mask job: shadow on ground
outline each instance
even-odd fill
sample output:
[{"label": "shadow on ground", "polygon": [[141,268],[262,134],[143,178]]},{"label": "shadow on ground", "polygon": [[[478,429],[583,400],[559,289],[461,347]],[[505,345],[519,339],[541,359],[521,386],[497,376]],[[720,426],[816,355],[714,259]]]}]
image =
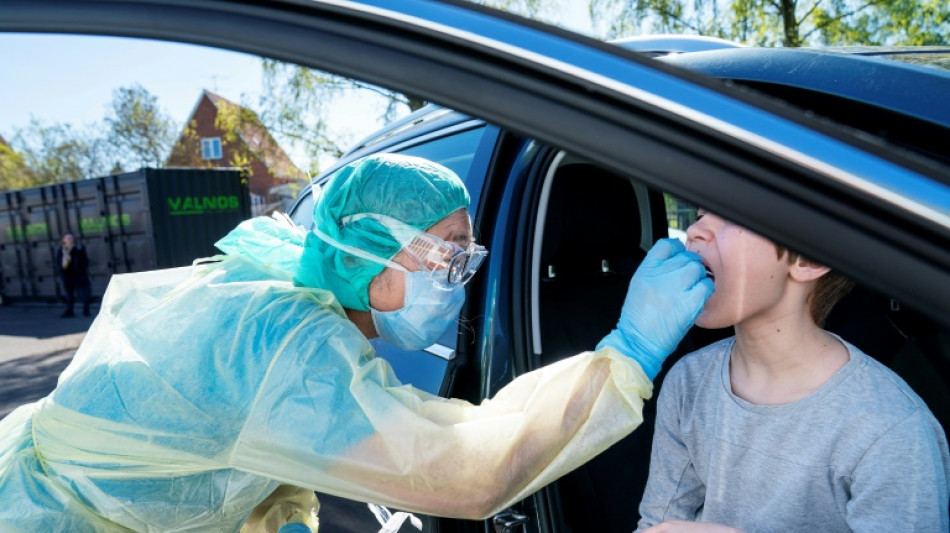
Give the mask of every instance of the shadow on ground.
[{"label": "shadow on ground", "polygon": [[0,363],[0,418],[4,417],[20,405],[38,400],[50,393],[55,388],[59,375],[71,360],[75,350],[68,350],[60,352],[39,356],[19,358]]},{"label": "shadow on ground", "polygon": [[65,305],[20,305],[6,305],[0,306],[0,336],[32,337],[39,339],[43,339],[84,332],[88,329],[99,308],[95,305],[91,310],[93,316],[87,317],[82,316],[81,312],[70,318],[59,317],[65,309]]}]

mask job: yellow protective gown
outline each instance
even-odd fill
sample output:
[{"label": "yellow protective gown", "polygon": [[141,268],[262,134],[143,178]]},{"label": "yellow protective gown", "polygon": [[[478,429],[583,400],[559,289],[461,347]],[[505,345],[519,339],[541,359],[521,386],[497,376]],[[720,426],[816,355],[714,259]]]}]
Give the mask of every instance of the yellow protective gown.
[{"label": "yellow protective gown", "polygon": [[53,394],[41,401],[20,407],[0,422],[0,532],[47,531],[73,532],[150,531],[234,532],[278,485],[286,484],[421,513],[474,519],[490,516],[587,461],[633,430],[641,421],[642,402],[653,389],[637,363],[610,348],[578,355],[516,378],[493,398],[478,405],[437,397],[400,383],[326,290],[295,286],[285,272],[237,255],[193,267],[114,276],[104,297],[100,312]]}]

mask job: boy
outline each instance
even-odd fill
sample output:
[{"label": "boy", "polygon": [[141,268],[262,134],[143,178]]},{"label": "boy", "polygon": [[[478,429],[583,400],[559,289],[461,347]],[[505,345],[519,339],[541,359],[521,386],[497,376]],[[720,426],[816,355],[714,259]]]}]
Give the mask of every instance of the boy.
[{"label": "boy", "polygon": [[922,400],[893,372],[820,326],[833,305],[850,289],[850,282],[821,265],[779,247],[749,230],[701,210],[697,221],[687,231],[689,249],[700,254],[716,289],[695,323],[704,328],[735,326],[735,336],[692,353],[673,366],[660,391],[649,478],[641,506],[638,530],[651,533],[702,531],[784,532],[947,531],[950,466],[946,436]]}]

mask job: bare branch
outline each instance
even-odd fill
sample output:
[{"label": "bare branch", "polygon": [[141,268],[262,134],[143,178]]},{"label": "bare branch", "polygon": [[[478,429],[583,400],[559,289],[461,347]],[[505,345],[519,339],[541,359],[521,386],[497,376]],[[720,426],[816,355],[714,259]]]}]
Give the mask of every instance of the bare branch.
[{"label": "bare branch", "polygon": [[686,20],[672,12],[666,9],[661,9],[657,11],[662,16],[668,17],[681,24],[687,28],[700,34],[704,34],[704,29],[696,26],[690,23]]},{"label": "bare branch", "polygon": [[391,91],[372,85],[356,81],[353,81],[353,86],[357,88],[373,92],[385,97],[394,99],[400,103],[408,104],[408,99],[405,95]]},{"label": "bare branch", "polygon": [[820,0],[816,0],[813,4],[811,8],[802,16],[802,18],[797,21],[799,25],[800,24],[809,18],[816,10],[820,4]]},{"label": "bare branch", "polygon": [[854,15],[870,7],[882,4],[885,0],[870,0],[870,1],[859,7],[849,12],[838,15],[821,24],[816,24],[814,28],[802,35],[802,41],[804,41],[815,32],[823,29],[833,23]]}]

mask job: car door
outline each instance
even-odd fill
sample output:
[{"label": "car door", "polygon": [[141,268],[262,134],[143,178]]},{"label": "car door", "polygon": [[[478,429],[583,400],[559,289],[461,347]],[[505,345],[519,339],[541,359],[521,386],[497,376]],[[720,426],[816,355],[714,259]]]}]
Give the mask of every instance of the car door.
[{"label": "car door", "polygon": [[[679,235],[696,217],[696,206],[667,192],[648,186],[633,175],[613,172],[591,161],[535,142],[522,140],[519,152],[508,157],[499,149],[497,170],[506,172],[504,179],[488,179],[484,196],[494,202],[480,212],[486,244],[495,252],[490,263],[472,280],[472,314],[485,317],[470,331],[462,331],[460,344],[473,344],[477,363],[461,370],[449,395],[474,400],[490,397],[517,376],[590,348],[615,325],[629,279],[648,248],[659,238]],[[647,481],[656,408],[655,397],[669,368],[684,355],[732,334],[732,328],[713,330],[693,328],[668,360],[655,382],[654,398],[645,402],[642,426],[592,460],[484,523],[440,520],[440,531],[583,532],[628,532],[637,528],[639,502]],[[925,402],[946,430],[950,423],[950,331],[928,315],[905,308],[893,297],[861,283],[835,307],[825,327],[851,342],[901,376]]]}]

